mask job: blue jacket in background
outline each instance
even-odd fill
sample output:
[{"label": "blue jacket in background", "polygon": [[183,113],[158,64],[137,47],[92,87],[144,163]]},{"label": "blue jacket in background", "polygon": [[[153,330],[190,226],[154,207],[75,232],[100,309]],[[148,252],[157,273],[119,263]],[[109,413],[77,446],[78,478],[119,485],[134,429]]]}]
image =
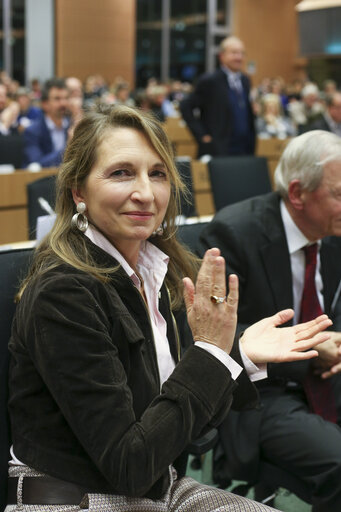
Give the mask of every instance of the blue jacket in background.
[{"label": "blue jacket in background", "polygon": [[54,150],[51,136],[45,120],[45,116],[44,115],[37,119],[28,127],[24,130],[24,156],[23,167],[27,167],[30,163],[37,162],[43,167],[50,167],[59,166],[62,160],[64,151],[58,151]]}]

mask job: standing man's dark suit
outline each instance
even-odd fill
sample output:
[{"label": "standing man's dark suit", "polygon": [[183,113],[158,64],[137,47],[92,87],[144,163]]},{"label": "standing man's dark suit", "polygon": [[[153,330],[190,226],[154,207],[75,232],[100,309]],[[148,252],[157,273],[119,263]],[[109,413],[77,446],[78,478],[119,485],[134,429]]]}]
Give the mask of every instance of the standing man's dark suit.
[{"label": "standing man's dark suit", "polygon": [[181,102],[180,107],[182,115],[197,141],[199,146],[198,155],[208,154],[215,156],[253,154],[255,149],[255,136],[254,117],[249,99],[250,89],[249,79],[240,71],[243,64],[244,47],[241,41],[233,36],[224,40],[221,45],[220,60],[222,67],[213,73],[203,75],[199,80],[193,93]]},{"label": "standing man's dark suit", "polygon": [[[268,365],[268,379],[255,384],[259,389],[262,405],[259,409],[229,414],[219,429],[224,453],[216,467],[218,478],[232,478],[257,482],[258,464],[261,456],[302,478],[313,488],[317,481],[323,488],[323,480],[333,464],[336,469],[337,476],[341,478],[341,428],[305,410],[301,413],[301,407],[307,408],[304,392],[301,383],[310,363],[309,361]],[[240,284],[240,297],[238,315],[238,331],[242,331],[249,325],[280,310],[293,307],[293,293],[291,265],[286,237],[279,207],[280,199],[278,193],[270,193],[229,206],[218,212],[212,221],[202,232],[199,253],[203,253],[208,247],[218,247],[226,261],[228,273],[237,273]],[[333,330],[341,332],[341,317],[335,318],[333,301],[341,278],[341,237],[331,237],[323,239],[320,252],[325,312],[334,320]],[[317,508],[313,510],[336,512],[341,508],[341,480],[336,481],[329,475],[334,485],[338,486],[338,498],[329,498],[327,508]],[[310,464],[321,464],[321,474],[313,476],[310,472]],[[331,378],[340,389],[341,374]],[[339,414],[341,410],[341,392],[336,396]],[[333,460],[327,458],[333,452]],[[288,454],[294,454],[291,461]],[[341,425],[341,414],[338,419]]]}]

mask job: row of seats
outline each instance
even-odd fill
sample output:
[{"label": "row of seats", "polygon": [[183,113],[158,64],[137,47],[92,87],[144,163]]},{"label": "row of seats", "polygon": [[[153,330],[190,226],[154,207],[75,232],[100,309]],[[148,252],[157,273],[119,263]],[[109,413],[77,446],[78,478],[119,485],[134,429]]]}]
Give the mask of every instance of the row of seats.
[{"label": "row of seats", "polygon": [[[272,188],[267,160],[265,157],[247,156],[240,156],[234,157],[215,157],[210,159],[207,163],[215,211],[219,211],[223,207],[254,196],[270,192]],[[178,169],[183,180],[186,184],[189,192],[189,203],[183,197],[181,207],[183,217],[188,217],[197,216],[191,166],[191,159],[178,157],[176,160]]]}]

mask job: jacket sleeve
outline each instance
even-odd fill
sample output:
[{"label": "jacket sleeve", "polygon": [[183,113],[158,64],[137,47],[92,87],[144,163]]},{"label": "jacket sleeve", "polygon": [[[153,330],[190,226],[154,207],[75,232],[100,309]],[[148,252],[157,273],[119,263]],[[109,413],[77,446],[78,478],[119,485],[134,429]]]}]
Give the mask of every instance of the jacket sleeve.
[{"label": "jacket sleeve", "polygon": [[153,399],[140,418],[136,418],[131,390],[127,384],[127,377],[112,333],[120,319],[113,310],[110,320],[103,297],[103,284],[93,280],[63,276],[48,283],[21,314],[26,316],[27,348],[37,370],[73,432],[99,470],[117,493],[133,496],[144,495],[152,485],[166,470],[191,440],[197,438],[207,425],[215,426],[222,421],[232,401],[232,393],[235,386],[229,371],[214,357],[197,347],[190,347],[169,378],[162,387],[161,393]]},{"label": "jacket sleeve", "polygon": [[24,132],[24,160],[26,166],[31,163],[35,162],[39,163],[42,167],[46,167],[57,166],[61,163],[63,155],[63,151],[52,151],[45,153],[42,149],[41,144],[39,139],[39,135],[33,128],[35,127],[28,127]]},{"label": "jacket sleeve", "polygon": [[[195,90],[186,98],[180,103],[180,110],[183,118],[196,139],[199,143],[203,142],[201,140],[204,135],[211,135],[208,129],[205,125],[202,120],[201,112],[205,107],[207,103],[207,95],[209,92],[207,84],[207,81],[204,76],[203,78],[199,80]],[[195,114],[195,110],[199,110],[199,114]]]}]

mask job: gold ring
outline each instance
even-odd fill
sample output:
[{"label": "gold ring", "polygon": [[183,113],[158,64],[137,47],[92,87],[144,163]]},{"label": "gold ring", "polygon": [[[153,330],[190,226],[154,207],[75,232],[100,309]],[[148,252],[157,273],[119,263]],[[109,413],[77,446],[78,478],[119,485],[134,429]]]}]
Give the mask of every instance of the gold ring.
[{"label": "gold ring", "polygon": [[225,302],[226,298],[226,296],[222,297],[217,296],[215,295],[211,295],[210,298],[211,302],[215,304],[220,304]]}]

